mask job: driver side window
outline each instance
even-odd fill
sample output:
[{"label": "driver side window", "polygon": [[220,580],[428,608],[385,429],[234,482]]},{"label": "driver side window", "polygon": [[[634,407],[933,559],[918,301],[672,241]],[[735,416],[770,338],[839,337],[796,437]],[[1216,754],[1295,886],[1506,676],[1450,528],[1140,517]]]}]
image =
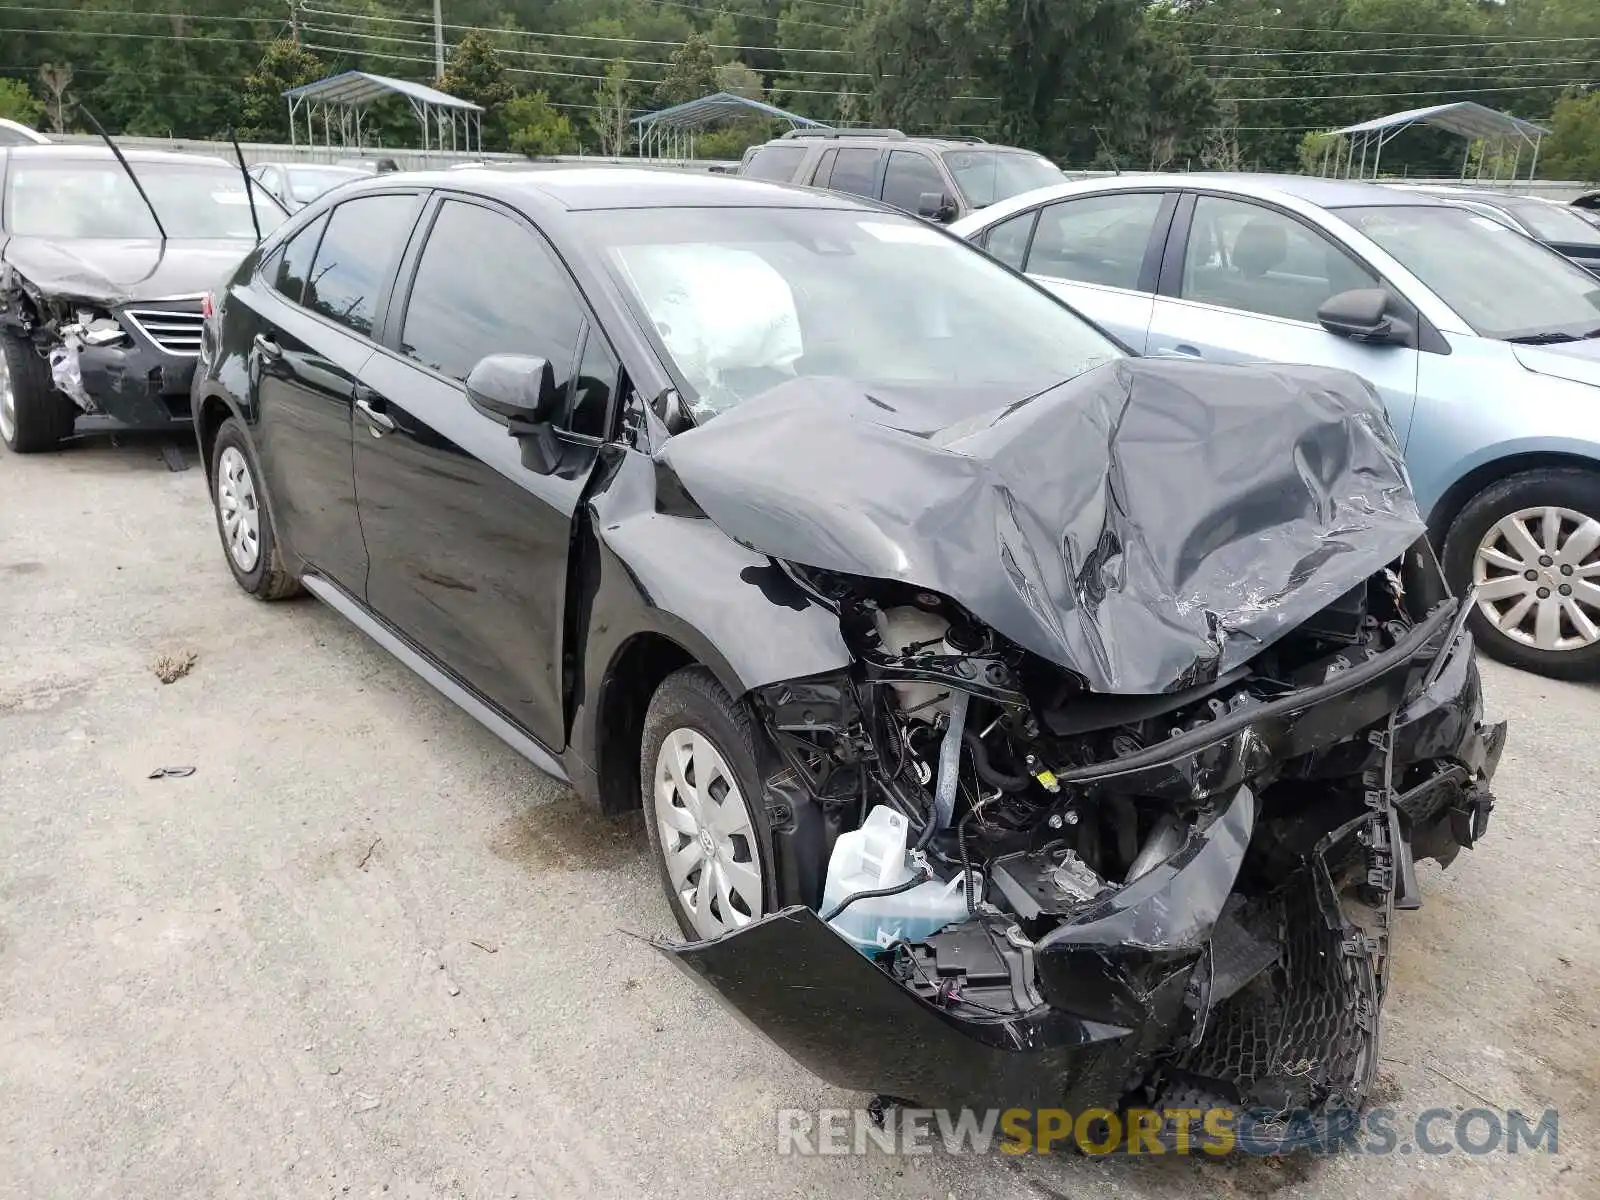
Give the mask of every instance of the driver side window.
[{"label": "driver side window", "polygon": [[1331,241],[1288,215],[1251,203],[1203,194],[1197,198],[1185,253],[1180,297],[1262,315],[1316,324],[1318,310],[1330,297],[1349,290],[1380,287],[1378,278]]}]

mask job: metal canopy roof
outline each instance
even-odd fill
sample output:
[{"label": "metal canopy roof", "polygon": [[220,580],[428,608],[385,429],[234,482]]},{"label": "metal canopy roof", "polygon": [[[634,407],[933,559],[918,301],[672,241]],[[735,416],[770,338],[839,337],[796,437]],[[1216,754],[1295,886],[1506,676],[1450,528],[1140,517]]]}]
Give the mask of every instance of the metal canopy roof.
[{"label": "metal canopy roof", "polygon": [[824,123],[792,113],[761,101],[727,92],[719,92],[633,118],[633,125],[678,129],[699,129],[723,120],[736,119],[743,116],[760,115],[787,121],[793,127],[826,127]]},{"label": "metal canopy roof", "polygon": [[1532,142],[1549,132],[1541,126],[1471,101],[1462,101],[1404,111],[1331,131],[1335,134],[1347,135],[1400,129],[1415,124],[1430,124],[1470,139],[1485,140],[1518,136]]},{"label": "metal canopy roof", "polygon": [[358,106],[366,104],[387,94],[398,94],[418,104],[441,108],[479,112],[484,111],[481,106],[418,83],[357,71],[347,71],[309,84],[286,90],[283,94],[293,100],[310,100],[333,105]]}]

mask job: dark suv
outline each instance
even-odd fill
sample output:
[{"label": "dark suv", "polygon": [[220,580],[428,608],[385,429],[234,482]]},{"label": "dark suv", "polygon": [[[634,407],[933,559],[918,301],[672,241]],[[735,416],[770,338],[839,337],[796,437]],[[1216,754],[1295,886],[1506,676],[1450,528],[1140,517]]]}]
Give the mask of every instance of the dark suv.
[{"label": "dark suv", "polygon": [[911,137],[897,130],[796,129],[746,152],[738,173],[750,178],[807,185],[876,199],[917,215],[945,223],[1022,192],[1063,182],[1065,176],[1051,161],[1031,151],[986,143],[982,139],[961,136]]}]

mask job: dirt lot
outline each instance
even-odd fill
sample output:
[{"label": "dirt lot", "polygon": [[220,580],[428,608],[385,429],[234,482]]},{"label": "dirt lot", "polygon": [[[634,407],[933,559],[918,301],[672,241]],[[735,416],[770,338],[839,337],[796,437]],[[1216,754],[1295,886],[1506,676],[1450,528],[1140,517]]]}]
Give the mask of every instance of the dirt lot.
[{"label": "dirt lot", "polygon": [[[1444,875],[1424,869],[1425,909],[1403,917],[1383,1052],[1382,1098],[1407,1119],[1430,1107],[1560,1109],[1560,1152],[1223,1162],[950,1157],[791,1158],[775,1154],[775,1109],[864,1103],[817,1083],[707,999],[633,934],[670,928],[638,823],[602,822],[314,601],[266,607],[237,592],[222,563],[200,471],[169,475],[152,446],[96,444],[36,460],[0,454],[0,1197],[522,1196],[1131,1197],[1218,1195],[1317,1197],[1593,1196],[1600,1088],[1599,800],[1593,783],[1600,691],[1489,669],[1491,707],[1513,722],[1490,840]],[[168,686],[156,678],[157,659],[195,652],[193,670]],[[192,777],[147,779],[153,768],[189,766]]]}]

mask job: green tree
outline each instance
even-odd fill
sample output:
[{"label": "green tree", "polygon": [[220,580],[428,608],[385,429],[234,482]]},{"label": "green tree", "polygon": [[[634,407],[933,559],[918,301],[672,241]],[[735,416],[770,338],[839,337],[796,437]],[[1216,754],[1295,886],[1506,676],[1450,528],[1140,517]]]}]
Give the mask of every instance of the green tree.
[{"label": "green tree", "polygon": [[666,73],[654,90],[653,99],[659,107],[666,107],[700,97],[717,90],[717,62],[709,42],[702,34],[692,34],[672,55],[667,64]]},{"label": "green tree", "polygon": [[602,82],[594,92],[589,120],[598,138],[600,154],[610,156],[621,156],[627,154],[632,138],[632,93],[628,80],[628,65],[620,59],[607,64]]},{"label": "green tree", "polygon": [[1600,181],[1600,90],[1583,95],[1573,94],[1562,97],[1556,104],[1550,121],[1551,133],[1544,139],[1541,150],[1540,173],[1549,178],[1581,180],[1587,182]]},{"label": "green tree", "polygon": [[31,127],[37,125],[44,112],[44,105],[34,97],[26,85],[18,80],[0,77],[0,118],[14,120]]},{"label": "green tree", "polygon": [[329,72],[320,57],[287,38],[270,43],[255,68],[244,77],[240,102],[240,137],[244,140],[278,142],[290,140],[289,121],[284,91],[324,78]]},{"label": "green tree", "polygon": [[483,106],[482,127],[485,145],[495,147],[506,145],[511,124],[505,110],[516,96],[516,90],[507,77],[505,68],[493,43],[483,33],[473,32],[467,34],[450,52],[444,75],[436,82],[440,91]]},{"label": "green tree", "polygon": [[532,157],[575,153],[578,148],[578,138],[569,119],[552,105],[547,94],[541,90],[514,97],[504,105],[503,114],[511,150]]}]

